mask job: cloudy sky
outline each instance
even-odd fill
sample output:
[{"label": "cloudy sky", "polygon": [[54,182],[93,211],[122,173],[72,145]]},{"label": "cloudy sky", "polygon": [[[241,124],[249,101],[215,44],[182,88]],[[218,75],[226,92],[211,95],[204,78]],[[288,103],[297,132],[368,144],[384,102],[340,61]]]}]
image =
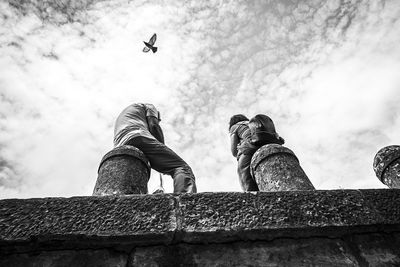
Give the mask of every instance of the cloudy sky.
[{"label": "cloudy sky", "polygon": [[[161,112],[166,143],[190,164],[196,176],[199,191],[240,191],[236,170],[236,160],[230,155],[227,125],[231,114],[244,113],[250,117],[258,113],[269,114],[274,120],[278,131],[286,140],[286,145],[296,153],[303,168],[317,189],[360,188],[384,188],[373,173],[372,163],[375,153],[383,146],[400,143],[400,5],[398,1],[361,0],[209,1],[153,1],[97,0],[17,1],[0,1],[0,198],[90,195],[94,187],[100,158],[112,148],[113,124],[120,111],[132,102],[149,102],[155,104]],[[156,54],[142,52],[143,44],[155,32],[158,36]],[[154,171],[148,187],[150,191],[157,186],[157,175]],[[165,175],[167,191],[172,192],[172,179]]]}]

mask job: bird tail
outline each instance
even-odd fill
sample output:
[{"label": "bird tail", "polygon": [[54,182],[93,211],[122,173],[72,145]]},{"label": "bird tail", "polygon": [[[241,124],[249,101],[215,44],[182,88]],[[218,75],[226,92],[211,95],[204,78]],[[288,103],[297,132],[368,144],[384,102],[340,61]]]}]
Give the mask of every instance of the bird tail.
[{"label": "bird tail", "polygon": [[153,53],[156,53],[158,48],[157,47],[153,47],[151,48]]}]

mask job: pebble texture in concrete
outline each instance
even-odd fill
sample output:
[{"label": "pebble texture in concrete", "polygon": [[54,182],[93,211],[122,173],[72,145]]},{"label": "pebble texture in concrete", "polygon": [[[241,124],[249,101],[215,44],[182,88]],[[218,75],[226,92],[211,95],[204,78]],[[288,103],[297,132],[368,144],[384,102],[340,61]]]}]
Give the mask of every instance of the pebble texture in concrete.
[{"label": "pebble texture in concrete", "polygon": [[34,245],[44,243],[51,247],[68,247],[70,243],[72,247],[82,244],[88,244],[119,243],[132,239],[135,244],[146,243],[167,243],[171,241],[176,230],[175,199],[170,195],[133,195],[131,196],[118,196],[58,198],[28,199],[8,199],[0,201],[0,252],[9,244],[23,245],[28,244]]},{"label": "pebble texture in concrete", "polygon": [[232,192],[187,194],[171,194],[89,197],[26,199],[12,199],[0,200],[0,250],[10,245],[22,242],[39,244],[57,240],[79,243],[83,240],[90,240],[94,243],[111,242],[109,237],[125,238],[130,244],[169,244],[183,241],[196,243],[205,241],[224,242],[239,240],[262,240],[286,235],[293,236],[305,236],[319,232],[324,235],[329,228],[333,228],[333,234],[340,235],[342,230],[347,231],[349,227],[358,227],[360,231],[366,227],[375,229],[377,225],[400,227],[400,190],[392,189],[381,189],[379,190],[327,190],[247,193]]},{"label": "pebble texture in concrete", "polygon": [[139,194],[147,194],[148,190],[147,185],[150,175],[150,167],[149,162],[142,151],[132,146],[125,145],[115,148],[105,155],[101,161],[98,172],[98,176],[94,190],[92,195],[116,195]]},{"label": "pebble texture in concrete", "polygon": [[260,266],[311,266],[367,266],[386,265],[395,266],[400,264],[400,190],[392,189],[371,190],[294,191],[286,192],[169,194],[30,199],[12,199],[0,200],[0,266],[209,266],[241,266],[245,265]]},{"label": "pebble texture in concrete", "polygon": [[276,144],[269,144],[263,146],[256,151],[252,158],[251,165],[251,169],[260,191],[270,192],[275,191],[298,190],[314,190],[314,187],[301,167],[297,158],[291,150],[283,146]]}]

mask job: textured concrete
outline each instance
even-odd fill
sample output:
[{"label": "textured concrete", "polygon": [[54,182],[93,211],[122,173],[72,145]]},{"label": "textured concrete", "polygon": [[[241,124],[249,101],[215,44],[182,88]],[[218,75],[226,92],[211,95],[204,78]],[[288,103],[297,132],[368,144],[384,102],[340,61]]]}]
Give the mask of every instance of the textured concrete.
[{"label": "textured concrete", "polygon": [[365,200],[364,205],[368,207],[362,207],[370,214],[376,213],[376,218],[374,219],[377,224],[383,224],[387,225],[394,224],[398,224],[400,219],[400,198],[399,189],[385,190],[376,190],[372,189],[368,190],[359,190]]},{"label": "textured concrete", "polygon": [[116,147],[105,155],[101,161],[98,172],[98,176],[94,190],[92,195],[116,195],[139,194],[147,194],[148,190],[147,185],[150,175],[150,167],[149,162],[143,153],[138,149],[132,146],[124,145],[125,146]]},{"label": "textured concrete", "polygon": [[301,167],[297,158],[291,150],[283,146],[276,144],[269,144],[263,146],[256,151],[252,158],[251,165],[251,169],[260,191],[264,191],[268,192],[277,191],[308,190],[314,190],[314,187]]},{"label": "textured concrete", "polygon": [[184,230],[179,233],[183,241],[190,242],[206,241],[211,242],[222,242],[234,240],[267,240],[283,236],[298,237],[313,235],[339,235],[345,233],[352,227],[357,226],[353,231],[365,231],[369,229],[375,230],[377,224],[393,225],[397,227],[400,220],[399,190],[367,190],[363,191],[353,190],[316,191],[301,191],[246,193],[208,193],[189,195],[182,195],[179,201],[180,212],[185,215],[180,218],[180,224]]},{"label": "textured concrete", "polygon": [[0,266],[101,266],[103,261],[105,266],[241,266],[245,265],[260,266],[366,266],[387,265],[395,266],[400,264],[400,190],[390,189],[375,190],[290,191],[284,192],[172,194],[32,199],[21,200],[15,199],[0,200]]},{"label": "textured concrete", "polygon": [[116,247],[103,249],[62,250],[58,251],[43,251],[32,253],[10,254],[0,256],[0,266],[105,266],[297,266],[400,266],[400,233],[364,233],[362,234],[350,234],[337,238],[319,236],[300,238],[279,238],[268,241],[241,241],[225,243],[199,244],[191,244],[183,243],[170,245],[140,246],[127,250],[120,250]]},{"label": "textured concrete", "polygon": [[182,229],[177,235],[187,242],[202,242],[206,241],[215,242],[222,242],[241,239],[242,237],[246,239],[246,234],[251,234],[251,231],[260,224],[259,217],[259,211],[257,207],[257,194],[247,193],[204,193],[200,194],[192,194],[182,195],[179,200],[179,211],[183,216],[179,218]]},{"label": "textured concrete", "polygon": [[105,244],[122,244],[126,243],[133,244],[169,243],[172,239],[176,228],[174,197],[166,195],[162,197],[150,195],[134,196],[75,197],[71,198],[17,199],[0,200],[0,253],[4,250],[30,250],[38,246],[46,248],[58,249],[82,246],[82,247],[101,246]]},{"label": "textured concrete", "polygon": [[170,246],[157,246],[138,248],[132,254],[129,266],[297,266],[400,266],[400,234],[391,235],[383,234],[362,234],[348,235],[341,238],[312,237],[308,238],[283,238],[272,240],[268,242],[235,242],[222,244],[194,245],[185,244]]},{"label": "textured concrete", "polygon": [[195,245],[161,246],[152,247],[152,249],[146,248],[138,248],[132,256],[132,260],[129,266],[333,266],[359,266],[356,258],[351,251],[343,249],[347,246],[343,241],[336,239],[310,238],[312,239],[284,239],[274,240],[270,242],[236,242],[225,244]]},{"label": "textured concrete", "polygon": [[396,145],[391,145],[393,146],[388,146],[383,148],[379,150],[374,159],[373,167],[377,177],[386,185],[390,188],[400,188],[400,146]]},{"label": "textured concrete", "polygon": [[395,233],[391,233],[387,234],[383,233],[361,234],[349,236],[348,239],[350,246],[355,253],[359,253],[358,256],[360,262],[363,263],[363,266],[400,266],[400,233],[399,232]]}]

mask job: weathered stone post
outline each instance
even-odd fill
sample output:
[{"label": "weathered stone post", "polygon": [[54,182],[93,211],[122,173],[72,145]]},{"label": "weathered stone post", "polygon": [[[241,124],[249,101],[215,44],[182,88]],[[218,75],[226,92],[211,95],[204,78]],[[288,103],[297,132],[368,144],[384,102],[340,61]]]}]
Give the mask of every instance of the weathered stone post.
[{"label": "weathered stone post", "polygon": [[103,195],[114,195],[137,194],[148,194],[147,184],[150,176],[150,164],[142,151],[132,146],[125,145],[123,146],[117,147],[110,151],[102,159],[98,171],[98,178],[93,193],[94,196]]},{"label": "weathered stone post", "polygon": [[291,150],[281,145],[275,144],[269,144],[263,146],[256,151],[252,158],[251,165],[251,171],[258,185],[260,191],[281,191],[304,190],[316,190],[301,167],[297,158]]},{"label": "weathered stone post", "polygon": [[381,182],[386,185],[390,188],[396,188],[400,189],[400,145],[392,145],[383,148],[378,151],[374,158],[373,167],[376,175]]}]

